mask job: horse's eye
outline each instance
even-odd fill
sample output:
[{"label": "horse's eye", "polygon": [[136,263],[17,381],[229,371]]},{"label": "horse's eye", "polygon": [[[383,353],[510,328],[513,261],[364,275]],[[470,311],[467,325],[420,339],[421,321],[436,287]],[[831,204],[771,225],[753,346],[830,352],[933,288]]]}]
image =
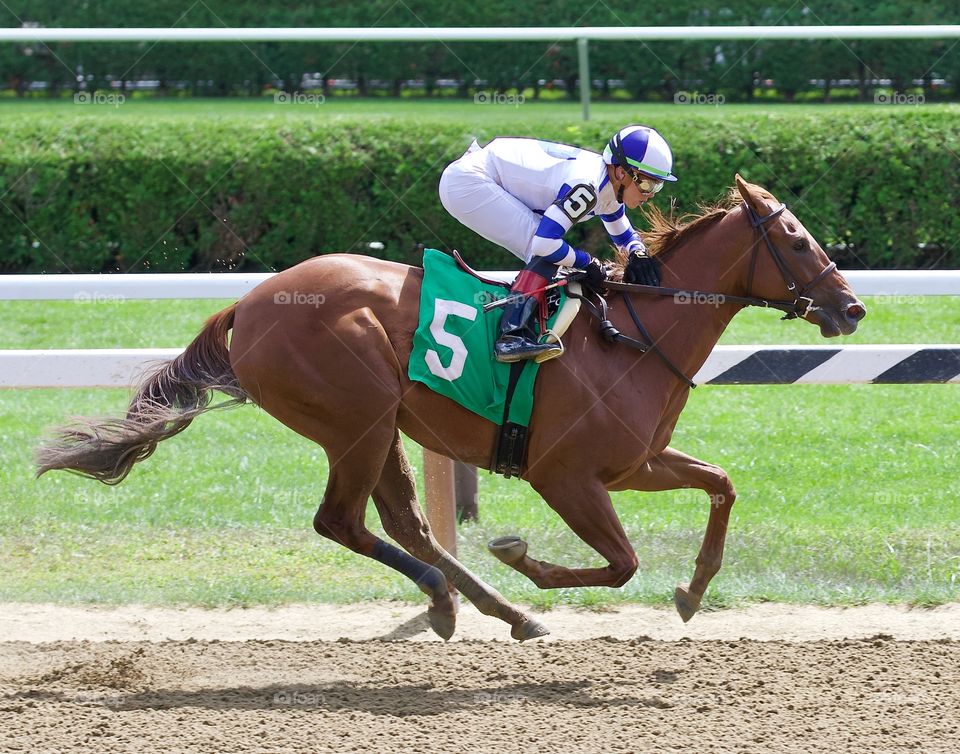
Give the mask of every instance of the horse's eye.
[{"label": "horse's eye", "polygon": [[799,252],[803,251],[807,248],[807,244],[806,239],[800,239],[793,244],[793,250]]}]

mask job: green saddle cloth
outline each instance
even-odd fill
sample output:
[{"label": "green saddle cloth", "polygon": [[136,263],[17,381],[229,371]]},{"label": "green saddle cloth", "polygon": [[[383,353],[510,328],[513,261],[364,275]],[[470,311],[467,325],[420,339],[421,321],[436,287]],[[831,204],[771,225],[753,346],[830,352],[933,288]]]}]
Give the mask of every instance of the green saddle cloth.
[{"label": "green saddle cloth", "polygon": [[[502,308],[484,314],[482,306],[507,294],[503,287],[486,284],[459,269],[453,257],[434,249],[425,249],[423,258],[424,278],[421,294],[419,319],[408,368],[408,376],[498,425],[502,423],[511,365],[498,362],[493,357],[493,345],[498,335]],[[528,427],[533,407],[533,388],[540,365],[531,360],[525,363],[511,403],[508,421]],[[565,299],[565,289],[560,288],[561,299],[558,313]],[[548,321],[549,328],[557,316],[555,312]]]}]

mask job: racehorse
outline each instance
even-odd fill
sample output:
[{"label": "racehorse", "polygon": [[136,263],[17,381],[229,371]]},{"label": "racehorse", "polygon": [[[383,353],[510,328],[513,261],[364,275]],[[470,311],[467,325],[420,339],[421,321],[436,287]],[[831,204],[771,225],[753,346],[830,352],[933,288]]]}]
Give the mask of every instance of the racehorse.
[{"label": "racehorse", "polygon": [[[488,464],[497,426],[407,377],[423,276],[421,268],[354,255],[334,254],[310,259],[267,280],[235,304],[212,316],[185,351],[147,377],[136,390],[124,419],[85,421],[64,429],[38,452],[38,475],[53,469],[68,469],[113,485],[123,480],[135,463],[150,456],[160,441],[179,433],[204,411],[251,400],[293,430],[323,446],[329,461],[329,478],[313,523],[317,533],[406,574],[430,597],[429,620],[437,634],[448,639],[455,629],[457,589],[482,612],[510,623],[512,637],[522,640],[544,635],[547,629],[474,575],[438,545],[418,507],[414,479],[401,442],[401,431],[425,448],[480,467]],[[691,582],[675,588],[675,606],[685,622],[697,611],[708,584],[720,568],[728,519],[737,494],[725,470],[669,447],[670,438],[688,396],[690,383],[733,316],[748,303],[771,305],[817,325],[825,338],[853,332],[867,311],[802,223],[767,191],[738,177],[726,200],[686,219],[672,220],[654,211],[646,240],[661,265],[663,287],[712,292],[714,296],[609,295],[607,321],[624,333],[635,327],[628,301],[660,351],[643,353],[601,338],[583,312],[567,330],[565,355],[543,364],[536,384],[527,459],[521,475],[578,536],[604,558],[604,567],[566,567],[532,559],[523,540],[509,537],[490,544],[495,555],[543,588],[625,585],[640,564],[611,503],[611,490],[659,491],[690,487],[706,491],[712,506]],[[375,536],[364,527],[365,507],[372,495],[385,531],[403,550]],[[213,390],[225,392],[232,400],[210,405]]]}]

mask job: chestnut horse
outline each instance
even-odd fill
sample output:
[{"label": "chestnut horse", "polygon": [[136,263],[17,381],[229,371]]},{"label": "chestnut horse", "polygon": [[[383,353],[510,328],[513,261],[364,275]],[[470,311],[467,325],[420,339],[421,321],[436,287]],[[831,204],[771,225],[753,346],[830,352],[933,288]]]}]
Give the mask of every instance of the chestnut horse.
[{"label": "chestnut horse", "polygon": [[[456,605],[449,588],[460,590],[482,612],[510,623],[512,637],[522,640],[545,634],[547,629],[484,583],[438,545],[417,504],[415,481],[401,443],[401,431],[425,448],[480,467],[488,464],[497,427],[406,376],[417,321],[423,269],[360,256],[333,254],[311,259],[267,280],[235,304],[213,316],[183,354],[162,366],[138,387],[124,419],[84,422],[65,429],[38,453],[38,473],[65,468],[112,484],[120,481],[164,439],[179,432],[210,406],[211,390],[222,390],[234,399],[218,406],[253,401],[288,427],[321,445],[329,458],[329,478],[313,524],[319,534],[402,572],[430,596],[430,625],[446,639],[454,632]],[[607,564],[601,567],[566,567],[532,559],[523,541],[511,537],[490,544],[496,556],[543,588],[625,585],[639,562],[611,503],[611,490],[659,491],[690,487],[706,491],[712,504],[692,580],[675,590],[675,604],[684,621],[691,619],[720,564],[735,491],[725,470],[667,447],[690,386],[668,364],[690,377],[702,366],[729,321],[745,304],[725,297],[789,298],[798,315],[818,326],[825,337],[852,333],[866,310],[805,227],[767,191],[738,178],[727,200],[682,225],[654,212],[647,243],[661,261],[663,286],[714,292],[717,296],[687,298],[630,294],[640,318],[666,358],[607,342],[597,334],[593,321],[582,312],[567,331],[565,355],[542,365],[536,386],[527,460],[521,476]],[[375,536],[364,527],[365,507],[371,495],[386,532],[403,550]],[[622,299],[610,295],[609,320],[623,333],[636,332]]]}]

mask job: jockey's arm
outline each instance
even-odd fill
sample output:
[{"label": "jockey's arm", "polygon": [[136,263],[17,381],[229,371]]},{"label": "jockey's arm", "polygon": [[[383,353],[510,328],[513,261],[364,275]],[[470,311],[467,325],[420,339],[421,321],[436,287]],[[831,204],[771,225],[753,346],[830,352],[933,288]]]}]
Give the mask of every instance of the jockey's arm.
[{"label": "jockey's arm", "polygon": [[595,190],[587,184],[580,184],[572,188],[560,197],[545,210],[530,246],[532,257],[539,257],[550,263],[585,270],[592,260],[588,253],[570,246],[563,238],[569,228],[595,206],[597,199]]},{"label": "jockey's arm", "polygon": [[614,245],[625,250],[629,254],[636,251],[645,254],[646,248],[639,233],[632,225],[625,211],[625,206],[621,205],[619,209],[614,213],[600,216],[604,227]]}]

